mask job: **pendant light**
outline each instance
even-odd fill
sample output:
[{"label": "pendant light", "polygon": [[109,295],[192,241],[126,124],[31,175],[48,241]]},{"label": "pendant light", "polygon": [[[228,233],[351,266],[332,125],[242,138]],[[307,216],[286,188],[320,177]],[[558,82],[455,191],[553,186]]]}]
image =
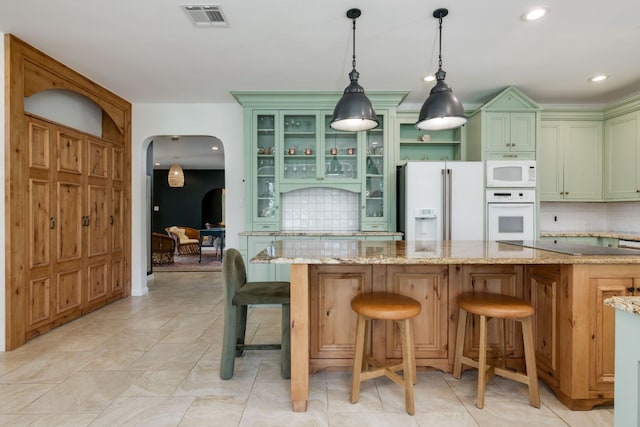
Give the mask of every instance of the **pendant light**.
[{"label": "pendant light", "polygon": [[184,174],[183,170],[179,164],[173,164],[170,168],[168,175],[168,181],[169,187],[184,187]]},{"label": "pendant light", "polygon": [[439,65],[436,75],[436,84],[431,90],[429,96],[422,106],[416,126],[420,130],[441,130],[457,128],[465,124],[468,119],[464,113],[464,108],[462,104],[454,95],[451,88],[444,82],[446,74],[442,67],[442,57],[441,53],[442,41],[442,25],[443,17],[448,16],[448,10],[444,8],[438,8],[433,13],[433,17],[439,19]]},{"label": "pendant light", "polygon": [[347,11],[346,16],[353,21],[353,48],[352,71],[349,73],[350,83],[344,91],[343,95],[336,105],[330,125],[331,128],[343,131],[361,131],[376,128],[379,124],[377,117],[370,100],[366,96],[363,87],[358,84],[359,73],[356,70],[355,37],[356,25],[356,20],[361,14],[360,9],[353,9]]}]

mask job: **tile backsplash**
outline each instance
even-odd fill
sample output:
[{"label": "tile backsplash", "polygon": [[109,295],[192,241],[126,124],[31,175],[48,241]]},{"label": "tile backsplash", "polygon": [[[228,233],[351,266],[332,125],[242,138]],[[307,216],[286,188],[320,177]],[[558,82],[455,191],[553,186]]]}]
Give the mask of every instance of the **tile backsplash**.
[{"label": "tile backsplash", "polygon": [[281,194],[282,231],[358,231],[360,227],[360,194],[338,189],[319,187],[321,188],[306,188]]},{"label": "tile backsplash", "polygon": [[640,202],[577,203],[553,202],[540,202],[540,231],[613,231],[635,233],[640,233]]}]

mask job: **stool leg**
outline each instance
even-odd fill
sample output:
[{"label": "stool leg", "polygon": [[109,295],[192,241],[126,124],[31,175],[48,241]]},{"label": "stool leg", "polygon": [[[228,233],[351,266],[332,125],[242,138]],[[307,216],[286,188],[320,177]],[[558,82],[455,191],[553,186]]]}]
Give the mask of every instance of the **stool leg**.
[{"label": "stool leg", "polygon": [[359,400],[359,395],[361,378],[361,374],[363,366],[365,334],[365,324],[368,320],[364,316],[358,315],[356,331],[356,346],[354,358],[354,362],[352,376],[351,394],[350,399],[351,403],[357,403]]},{"label": "stool leg", "polygon": [[414,416],[415,410],[413,388],[413,381],[415,366],[412,335],[410,319],[405,319],[398,322],[400,324],[402,339],[403,372],[403,379],[405,399],[405,405],[407,413]]},{"label": "stool leg", "polygon": [[413,385],[417,384],[417,371],[415,359],[415,339],[413,326],[411,318],[408,321],[410,331],[411,345],[409,349],[410,351],[411,362],[412,372],[412,383]]},{"label": "stool leg", "polygon": [[487,375],[486,375],[487,341],[487,320],[486,316],[480,315],[480,346],[479,350],[478,375],[477,408],[482,409],[484,405],[484,398]]},{"label": "stool leg", "polygon": [[281,370],[281,377],[288,380],[291,376],[290,372],[291,370],[291,365],[290,350],[291,346],[290,335],[290,304],[282,304],[281,325],[281,352],[280,356]]},{"label": "stool leg", "polygon": [[457,329],[456,340],[456,344],[454,358],[454,363],[453,376],[459,379],[461,378],[462,368],[462,359],[464,348],[464,344],[466,329],[467,313],[464,309],[459,309]]},{"label": "stool leg", "polygon": [[526,367],[528,380],[528,384],[530,405],[537,408],[540,408],[540,397],[538,385],[536,362],[535,361],[535,354],[533,338],[532,323],[532,317],[528,317],[521,320],[522,325]]},{"label": "stool leg", "polygon": [[499,367],[506,368],[507,355],[506,346],[506,325],[507,319],[497,319],[499,322],[500,345],[499,362]]}]

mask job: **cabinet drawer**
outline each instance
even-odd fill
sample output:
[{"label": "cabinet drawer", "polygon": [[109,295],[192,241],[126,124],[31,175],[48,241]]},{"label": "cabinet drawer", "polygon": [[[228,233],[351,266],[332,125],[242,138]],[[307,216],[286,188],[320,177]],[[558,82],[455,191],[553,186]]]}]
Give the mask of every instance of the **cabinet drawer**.
[{"label": "cabinet drawer", "polygon": [[253,231],[279,231],[280,229],[279,224],[275,223],[255,223],[254,221],[253,227]]},{"label": "cabinet drawer", "polygon": [[364,231],[388,231],[388,225],[385,223],[374,223],[364,222],[364,220],[361,227],[363,232]]},{"label": "cabinet drawer", "polygon": [[515,159],[522,160],[535,160],[535,152],[488,152],[486,156],[486,160],[507,160],[511,159],[511,160]]}]

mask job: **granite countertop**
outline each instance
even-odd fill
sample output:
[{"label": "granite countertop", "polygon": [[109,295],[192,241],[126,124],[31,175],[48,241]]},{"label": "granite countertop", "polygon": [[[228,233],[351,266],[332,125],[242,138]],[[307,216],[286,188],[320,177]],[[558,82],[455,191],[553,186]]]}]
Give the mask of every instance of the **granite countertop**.
[{"label": "granite countertop", "polygon": [[604,304],[613,308],[635,314],[640,316],[640,296],[616,296],[609,298],[605,299]]},{"label": "granite countertop", "polygon": [[257,255],[250,261],[256,263],[285,264],[640,264],[640,255],[569,255],[543,250],[517,246],[491,241],[369,241],[347,240],[286,240],[277,242]]},{"label": "granite countertop", "polygon": [[320,237],[325,236],[338,237],[361,236],[402,236],[405,234],[401,232],[365,231],[287,231],[245,231],[238,234],[244,236],[299,236]]},{"label": "granite countertop", "polygon": [[636,233],[625,232],[609,231],[595,231],[591,232],[583,231],[540,231],[540,237],[593,237],[610,238],[628,240],[636,241],[640,241],[640,235]]}]

